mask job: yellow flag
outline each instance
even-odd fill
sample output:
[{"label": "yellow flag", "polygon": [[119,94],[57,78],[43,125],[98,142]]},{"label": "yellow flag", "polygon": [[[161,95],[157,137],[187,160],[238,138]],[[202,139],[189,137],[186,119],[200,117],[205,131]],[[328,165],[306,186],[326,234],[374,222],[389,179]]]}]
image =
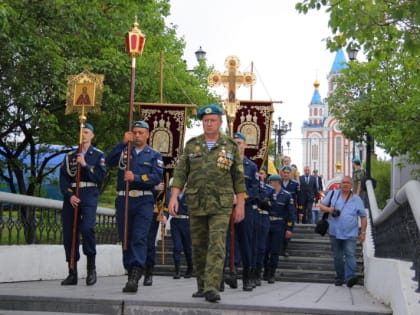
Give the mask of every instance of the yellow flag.
[{"label": "yellow flag", "polygon": [[269,157],[267,164],[268,164],[267,173],[271,175],[272,174],[277,174],[277,170],[272,160]]}]

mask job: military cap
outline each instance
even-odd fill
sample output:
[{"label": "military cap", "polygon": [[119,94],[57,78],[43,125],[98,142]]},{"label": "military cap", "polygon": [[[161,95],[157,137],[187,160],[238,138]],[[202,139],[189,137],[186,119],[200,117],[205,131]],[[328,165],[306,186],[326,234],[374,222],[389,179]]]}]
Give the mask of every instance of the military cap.
[{"label": "military cap", "polygon": [[246,141],[246,137],[243,133],[239,132],[238,132],[234,134],[234,139],[241,139],[245,141]]},{"label": "military cap", "polygon": [[292,171],[292,167],[288,165],[284,165],[281,169],[282,171],[289,170],[287,171]]},{"label": "military cap", "polygon": [[277,181],[281,182],[281,178],[278,174],[274,174],[269,176],[268,181]]},{"label": "military cap", "polygon": [[355,165],[360,165],[361,163],[360,159],[358,158],[354,158],[353,161],[353,163],[357,164]]},{"label": "military cap", "polygon": [[134,127],[140,128],[149,129],[149,124],[147,122],[143,121],[135,121],[132,126],[132,128],[136,128]]},{"label": "military cap", "polygon": [[215,104],[210,104],[212,105],[208,105],[201,108],[200,109],[197,116],[201,121],[203,117],[203,116],[209,114],[213,114],[220,115],[220,116],[224,114],[223,109],[219,106]]},{"label": "military cap", "polygon": [[92,131],[93,132],[94,132],[94,128],[92,124],[88,123],[84,123],[83,126],[83,128],[86,128]]}]

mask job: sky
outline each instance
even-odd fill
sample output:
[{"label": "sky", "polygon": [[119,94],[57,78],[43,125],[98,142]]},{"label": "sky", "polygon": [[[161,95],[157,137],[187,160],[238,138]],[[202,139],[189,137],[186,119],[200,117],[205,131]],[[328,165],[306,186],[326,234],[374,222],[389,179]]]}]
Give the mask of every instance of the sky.
[{"label": "sky", "polygon": [[[320,93],[322,98],[326,98],[327,88],[327,75],[331,69],[335,54],[327,51],[325,40],[332,33],[328,28],[328,14],[321,11],[310,12],[306,15],[299,14],[295,9],[296,0],[214,0],[210,1],[200,0],[171,0],[171,14],[166,21],[177,26],[177,35],[185,39],[186,45],[184,58],[191,70],[197,63],[194,53],[201,47],[207,53],[206,58],[207,65],[214,65],[215,69],[221,72],[225,70],[224,62],[227,56],[236,55],[240,61],[239,72],[251,71],[251,62],[254,62],[254,70],[258,79],[253,89],[253,100],[265,100],[282,101],[282,104],[274,104],[275,110],[272,118],[277,122],[279,116],[287,122],[292,121],[292,131],[285,135],[282,140],[285,154],[289,153],[285,142],[290,141],[290,153],[293,162],[302,170],[302,142],[301,127],[308,116],[308,107],[314,90],[313,83],[317,78],[320,83]],[[237,98],[243,100],[250,99],[250,88],[240,87],[237,93]],[[225,89],[220,87],[213,90],[224,99],[226,95]],[[200,133],[201,129],[187,130],[187,138]]]}]

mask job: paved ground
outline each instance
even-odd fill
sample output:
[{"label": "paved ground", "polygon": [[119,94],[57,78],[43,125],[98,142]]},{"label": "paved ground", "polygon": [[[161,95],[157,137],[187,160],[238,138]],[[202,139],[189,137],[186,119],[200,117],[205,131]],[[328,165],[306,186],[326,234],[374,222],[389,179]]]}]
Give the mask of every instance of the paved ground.
[{"label": "paved ground", "polygon": [[[371,297],[363,287],[357,285],[351,289],[344,286],[338,287],[328,284],[277,282],[272,285],[265,283],[252,292],[244,292],[240,289],[233,290],[228,287],[222,295],[222,301],[216,304],[208,303],[202,299],[192,298],[191,294],[195,289],[195,279],[188,279],[174,280],[169,277],[155,277],[153,287],[140,286],[138,294],[123,294],[121,290],[126,281],[126,277],[102,277],[95,286],[87,287],[82,278],[78,286],[64,287],[60,285],[60,281],[39,281],[12,283],[0,283],[0,315],[37,315],[47,311],[52,312],[47,314],[79,313],[112,314],[260,314],[392,314],[391,310]],[[22,310],[18,312],[10,310]],[[32,311],[27,313],[21,311]]]}]

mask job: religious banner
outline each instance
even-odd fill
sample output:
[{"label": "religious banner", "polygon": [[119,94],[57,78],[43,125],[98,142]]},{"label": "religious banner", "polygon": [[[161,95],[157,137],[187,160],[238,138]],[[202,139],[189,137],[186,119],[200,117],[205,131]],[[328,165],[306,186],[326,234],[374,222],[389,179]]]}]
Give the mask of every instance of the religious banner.
[{"label": "religious banner", "polygon": [[233,124],[233,128],[234,132],[241,132],[246,136],[247,142],[247,148],[245,152],[245,155],[256,163],[259,169],[267,159],[269,151],[269,147],[272,123],[272,114],[274,110],[272,101],[247,101],[241,100],[239,104]]},{"label": "religious banner", "polygon": [[176,104],[142,103],[135,103],[135,105],[140,105],[140,119],[146,121],[149,125],[149,130],[150,134],[149,139],[149,145],[162,154],[165,167],[167,170],[171,170],[175,167],[178,157],[182,152],[183,148],[187,121],[187,108],[192,105]]}]

